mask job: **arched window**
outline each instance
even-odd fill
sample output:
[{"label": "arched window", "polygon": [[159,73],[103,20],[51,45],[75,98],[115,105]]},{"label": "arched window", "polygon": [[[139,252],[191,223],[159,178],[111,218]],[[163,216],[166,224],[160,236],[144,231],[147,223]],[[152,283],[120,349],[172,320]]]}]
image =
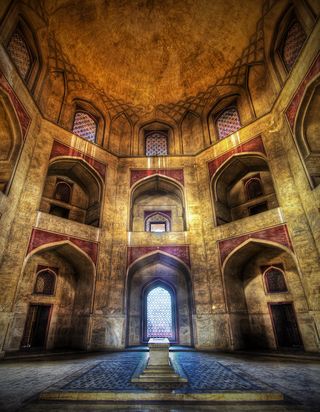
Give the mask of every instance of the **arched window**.
[{"label": "arched window", "polygon": [[305,32],[302,26],[298,20],[294,16],[284,36],[282,44],[282,48],[280,51],[283,61],[287,70],[290,71],[298,57],[298,56],[307,37]]},{"label": "arched window", "polygon": [[25,81],[28,78],[34,59],[23,34],[19,28],[16,28],[11,37],[8,44],[7,49],[10,56],[17,68],[20,74]]},{"label": "arched window", "polygon": [[219,139],[221,139],[235,132],[242,127],[241,126],[239,115],[237,110],[236,107],[230,107],[221,112],[216,119],[216,125]]},{"label": "arched window", "polygon": [[263,195],[263,191],[261,182],[260,178],[256,177],[252,178],[250,178],[245,184],[245,188],[248,200],[254,199],[262,195]]},{"label": "arched window", "polygon": [[89,114],[85,112],[81,111],[77,111],[75,114],[74,122],[72,131],[79,136],[80,136],[88,140],[88,141],[95,142],[96,139],[97,125],[96,119],[95,119]]},{"label": "arched window", "polygon": [[150,214],[149,212],[145,212],[145,231],[150,232],[158,232],[158,233],[171,231],[170,230],[170,219],[167,215],[167,213],[171,213],[172,212],[160,213],[162,212],[157,212]]},{"label": "arched window", "polygon": [[267,293],[277,293],[288,292],[285,280],[283,271],[277,267],[271,266],[271,267],[267,269],[264,273],[265,282],[266,286]]},{"label": "arched window", "polygon": [[56,197],[54,198],[63,202],[68,203],[70,202],[71,196],[72,186],[68,183],[62,180],[57,180],[54,197]]},{"label": "arched window", "polygon": [[52,295],[54,294],[55,284],[55,273],[52,271],[48,269],[44,269],[39,272],[38,272],[34,289],[33,293],[35,294]]},{"label": "arched window", "polygon": [[146,326],[145,337],[147,341],[150,338],[167,338],[170,340],[174,339],[175,335],[174,330],[174,318],[172,297],[169,291],[165,288],[159,285],[151,289],[146,296]]},{"label": "arched window", "polygon": [[145,131],[145,152],[146,156],[159,156],[168,155],[168,131],[166,130],[161,130],[153,131],[147,130],[149,131]]}]

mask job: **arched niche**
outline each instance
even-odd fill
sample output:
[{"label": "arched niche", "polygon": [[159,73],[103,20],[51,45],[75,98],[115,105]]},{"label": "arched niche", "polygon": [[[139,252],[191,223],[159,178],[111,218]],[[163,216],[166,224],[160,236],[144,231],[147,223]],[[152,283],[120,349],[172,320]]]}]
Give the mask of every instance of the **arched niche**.
[{"label": "arched niche", "polygon": [[[89,256],[71,242],[63,241],[42,246],[36,249],[26,257],[15,305],[15,313],[12,325],[12,332],[6,345],[6,350],[50,349],[61,348],[88,349],[90,344],[90,318],[92,311],[95,277],[95,267]],[[34,287],[38,273],[45,269],[55,274],[55,289],[53,294],[34,293]]]},{"label": "arched niche", "polygon": [[[308,324],[310,320],[306,318],[304,314],[308,307],[295,259],[291,251],[280,245],[272,242],[255,240],[249,240],[238,247],[228,256],[223,265],[223,275],[227,307],[230,319],[232,349],[303,349],[303,341],[309,342],[311,348],[316,343],[310,340]],[[288,290],[282,292],[269,294],[266,288],[264,276],[266,269],[274,266],[281,267],[285,273]]]},{"label": "arched niche", "polygon": [[22,138],[18,120],[13,107],[7,94],[0,89],[0,191],[7,193],[9,189],[11,180],[18,160],[20,151],[22,144]]},{"label": "arched niche", "polygon": [[191,282],[189,269],[182,261],[167,254],[160,252],[154,252],[139,259],[130,266],[128,270],[126,285],[126,303],[125,301],[127,323],[126,342],[126,346],[139,345],[147,342],[145,334],[145,327],[146,293],[154,286],[160,285],[170,292],[172,302],[173,324],[175,328],[174,337],[170,342],[189,346],[193,345],[193,330],[192,325],[193,303]]},{"label": "arched niche", "polygon": [[167,154],[172,155],[177,152],[176,147],[174,131],[174,127],[168,123],[159,120],[155,120],[147,123],[143,124],[139,127],[138,138],[138,154],[145,156],[146,154],[146,138],[152,135],[152,131],[156,134],[158,131],[161,135],[166,137],[167,141]]},{"label": "arched niche", "polygon": [[261,64],[256,64],[248,66],[247,79],[247,86],[255,116],[258,117],[262,116],[270,110],[274,101],[277,96],[273,88],[269,75],[266,64],[262,62]]},{"label": "arched niche", "polygon": [[65,72],[62,70],[55,69],[51,69],[47,71],[43,84],[43,85],[39,99],[39,103],[40,109],[43,115],[54,122],[59,124],[61,119],[61,115],[63,107],[65,100],[67,89],[67,82]]},{"label": "arched niche", "polygon": [[[72,123],[71,128],[73,133],[77,134],[79,136],[84,138],[89,141],[102,145],[103,140],[105,131],[105,120],[101,110],[100,110],[93,104],[88,100],[83,99],[79,98],[74,98],[71,105],[71,117]],[[89,133],[93,136],[89,137],[87,135],[87,130],[93,126],[94,132]],[[68,123],[70,124],[70,120]]]},{"label": "arched niche", "polygon": [[[227,223],[277,207],[278,203],[274,188],[272,177],[266,160],[262,155],[247,153],[233,156],[222,165],[213,176],[211,182],[213,202],[217,226]],[[253,197],[249,193],[247,185],[250,179],[255,179],[260,181],[262,192]]]},{"label": "arched niche", "polygon": [[[213,105],[211,109],[208,114],[208,126],[211,139],[212,142],[216,142],[228,136],[240,129],[247,121],[251,119],[250,111],[249,107],[248,100],[243,91],[237,88],[237,92],[227,92],[226,90],[226,95],[218,99]],[[226,120],[226,125],[230,132],[225,132],[223,136],[219,132],[219,127],[218,125],[219,119]],[[229,120],[231,120],[230,124],[228,125],[227,119],[222,119],[228,114],[229,110],[236,118]],[[225,92],[221,89],[221,93]],[[233,120],[236,122],[231,121]]]},{"label": "arched niche", "polygon": [[39,45],[37,37],[35,33],[32,29],[32,25],[28,23],[27,19],[20,14],[17,14],[17,10],[13,13],[11,22],[16,22],[10,28],[5,26],[4,31],[6,38],[6,50],[21,77],[30,91],[34,92],[36,86],[42,69],[42,59]]},{"label": "arched niche", "polygon": [[205,148],[204,147],[204,138],[202,124],[200,116],[190,111],[188,111],[184,117],[181,124],[181,129],[183,150],[183,154],[194,154]]},{"label": "arched niche", "polygon": [[171,231],[177,232],[186,230],[185,202],[184,189],[180,184],[172,179],[156,174],[140,181],[135,184],[131,190],[130,205],[130,216],[129,231],[145,231],[145,212],[154,212],[169,211],[171,214]]},{"label": "arched niche", "polygon": [[[41,211],[89,225],[95,226],[99,226],[103,188],[103,183],[100,177],[97,173],[88,163],[81,159],[73,158],[61,158],[52,161],[49,165],[40,206]],[[64,198],[58,195],[59,193],[58,189],[61,183],[70,187],[70,191],[69,202]]]},{"label": "arched niche", "polygon": [[314,188],[320,184],[320,142],[319,138],[320,134],[320,121],[319,116],[320,94],[320,77],[319,77],[308,86],[301,104],[297,117],[295,129],[295,139],[309,178],[312,187]]},{"label": "arched niche", "polygon": [[[270,58],[279,81],[281,85],[286,79],[289,73],[292,69],[304,45],[307,35],[307,31],[306,22],[301,17],[301,10],[297,10],[291,4],[280,17],[275,27],[271,43]],[[301,7],[297,1],[297,5],[300,9]]]},{"label": "arched niche", "polygon": [[113,153],[120,155],[130,155],[132,140],[132,128],[129,120],[125,114],[121,112],[121,114],[114,118],[111,123],[110,135],[109,140],[108,149]]}]

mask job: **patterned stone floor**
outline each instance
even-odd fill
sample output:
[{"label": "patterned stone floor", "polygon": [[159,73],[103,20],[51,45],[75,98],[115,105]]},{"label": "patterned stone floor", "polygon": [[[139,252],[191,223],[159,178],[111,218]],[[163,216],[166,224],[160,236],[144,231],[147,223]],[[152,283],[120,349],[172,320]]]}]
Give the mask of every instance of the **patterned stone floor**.
[{"label": "patterned stone floor", "polygon": [[287,403],[280,405],[265,404],[253,405],[244,404],[183,406],[179,405],[111,405],[59,403],[38,402],[34,401],[39,393],[49,387],[61,388],[65,391],[109,390],[128,391],[138,390],[130,383],[131,373],[140,373],[146,360],[146,352],[132,352],[54,357],[40,360],[4,361],[0,363],[0,411],[10,411],[23,410],[27,412],[72,411],[118,410],[125,411],[172,411],[176,412],[186,410],[201,411],[211,410],[216,411],[320,411],[320,362],[316,360],[312,361],[242,355],[219,354],[192,352],[176,352],[171,355],[175,366],[189,381],[189,385],[179,391],[196,392],[235,390],[239,391],[248,390],[253,391],[276,390],[286,394]]}]

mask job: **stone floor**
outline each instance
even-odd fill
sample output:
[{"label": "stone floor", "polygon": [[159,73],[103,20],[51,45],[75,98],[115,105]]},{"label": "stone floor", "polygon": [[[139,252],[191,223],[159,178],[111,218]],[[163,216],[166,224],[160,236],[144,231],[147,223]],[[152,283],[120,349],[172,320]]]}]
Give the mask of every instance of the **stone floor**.
[{"label": "stone floor", "polygon": [[50,387],[61,388],[66,391],[70,390],[131,390],[135,392],[136,388],[130,386],[131,371],[141,368],[145,360],[146,352],[130,352],[121,353],[87,354],[56,356],[26,360],[5,360],[0,363],[0,410],[11,412],[19,410],[30,412],[70,411],[74,410],[78,412],[107,410],[126,411],[214,411],[320,411],[320,360],[305,360],[264,356],[189,352],[176,352],[172,354],[175,367],[188,377],[189,385],[180,391],[189,392],[236,390],[274,390],[282,392],[286,398],[286,402],[282,404],[249,404],[237,403],[202,405],[145,404],[126,405],[87,403],[83,404],[36,401],[38,394]]}]

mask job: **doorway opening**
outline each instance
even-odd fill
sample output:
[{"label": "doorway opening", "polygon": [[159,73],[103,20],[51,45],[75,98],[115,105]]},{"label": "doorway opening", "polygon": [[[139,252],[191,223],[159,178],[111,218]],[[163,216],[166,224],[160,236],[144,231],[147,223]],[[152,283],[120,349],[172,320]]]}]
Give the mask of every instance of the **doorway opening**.
[{"label": "doorway opening", "polygon": [[51,305],[30,305],[27,316],[24,333],[21,343],[21,348],[24,349],[35,348],[39,349],[41,348],[45,348],[49,321],[51,310]]},{"label": "doorway opening", "polygon": [[270,303],[269,306],[276,340],[277,344],[280,349],[292,349],[303,350],[303,346],[299,331],[297,322],[294,310],[292,303]]}]

